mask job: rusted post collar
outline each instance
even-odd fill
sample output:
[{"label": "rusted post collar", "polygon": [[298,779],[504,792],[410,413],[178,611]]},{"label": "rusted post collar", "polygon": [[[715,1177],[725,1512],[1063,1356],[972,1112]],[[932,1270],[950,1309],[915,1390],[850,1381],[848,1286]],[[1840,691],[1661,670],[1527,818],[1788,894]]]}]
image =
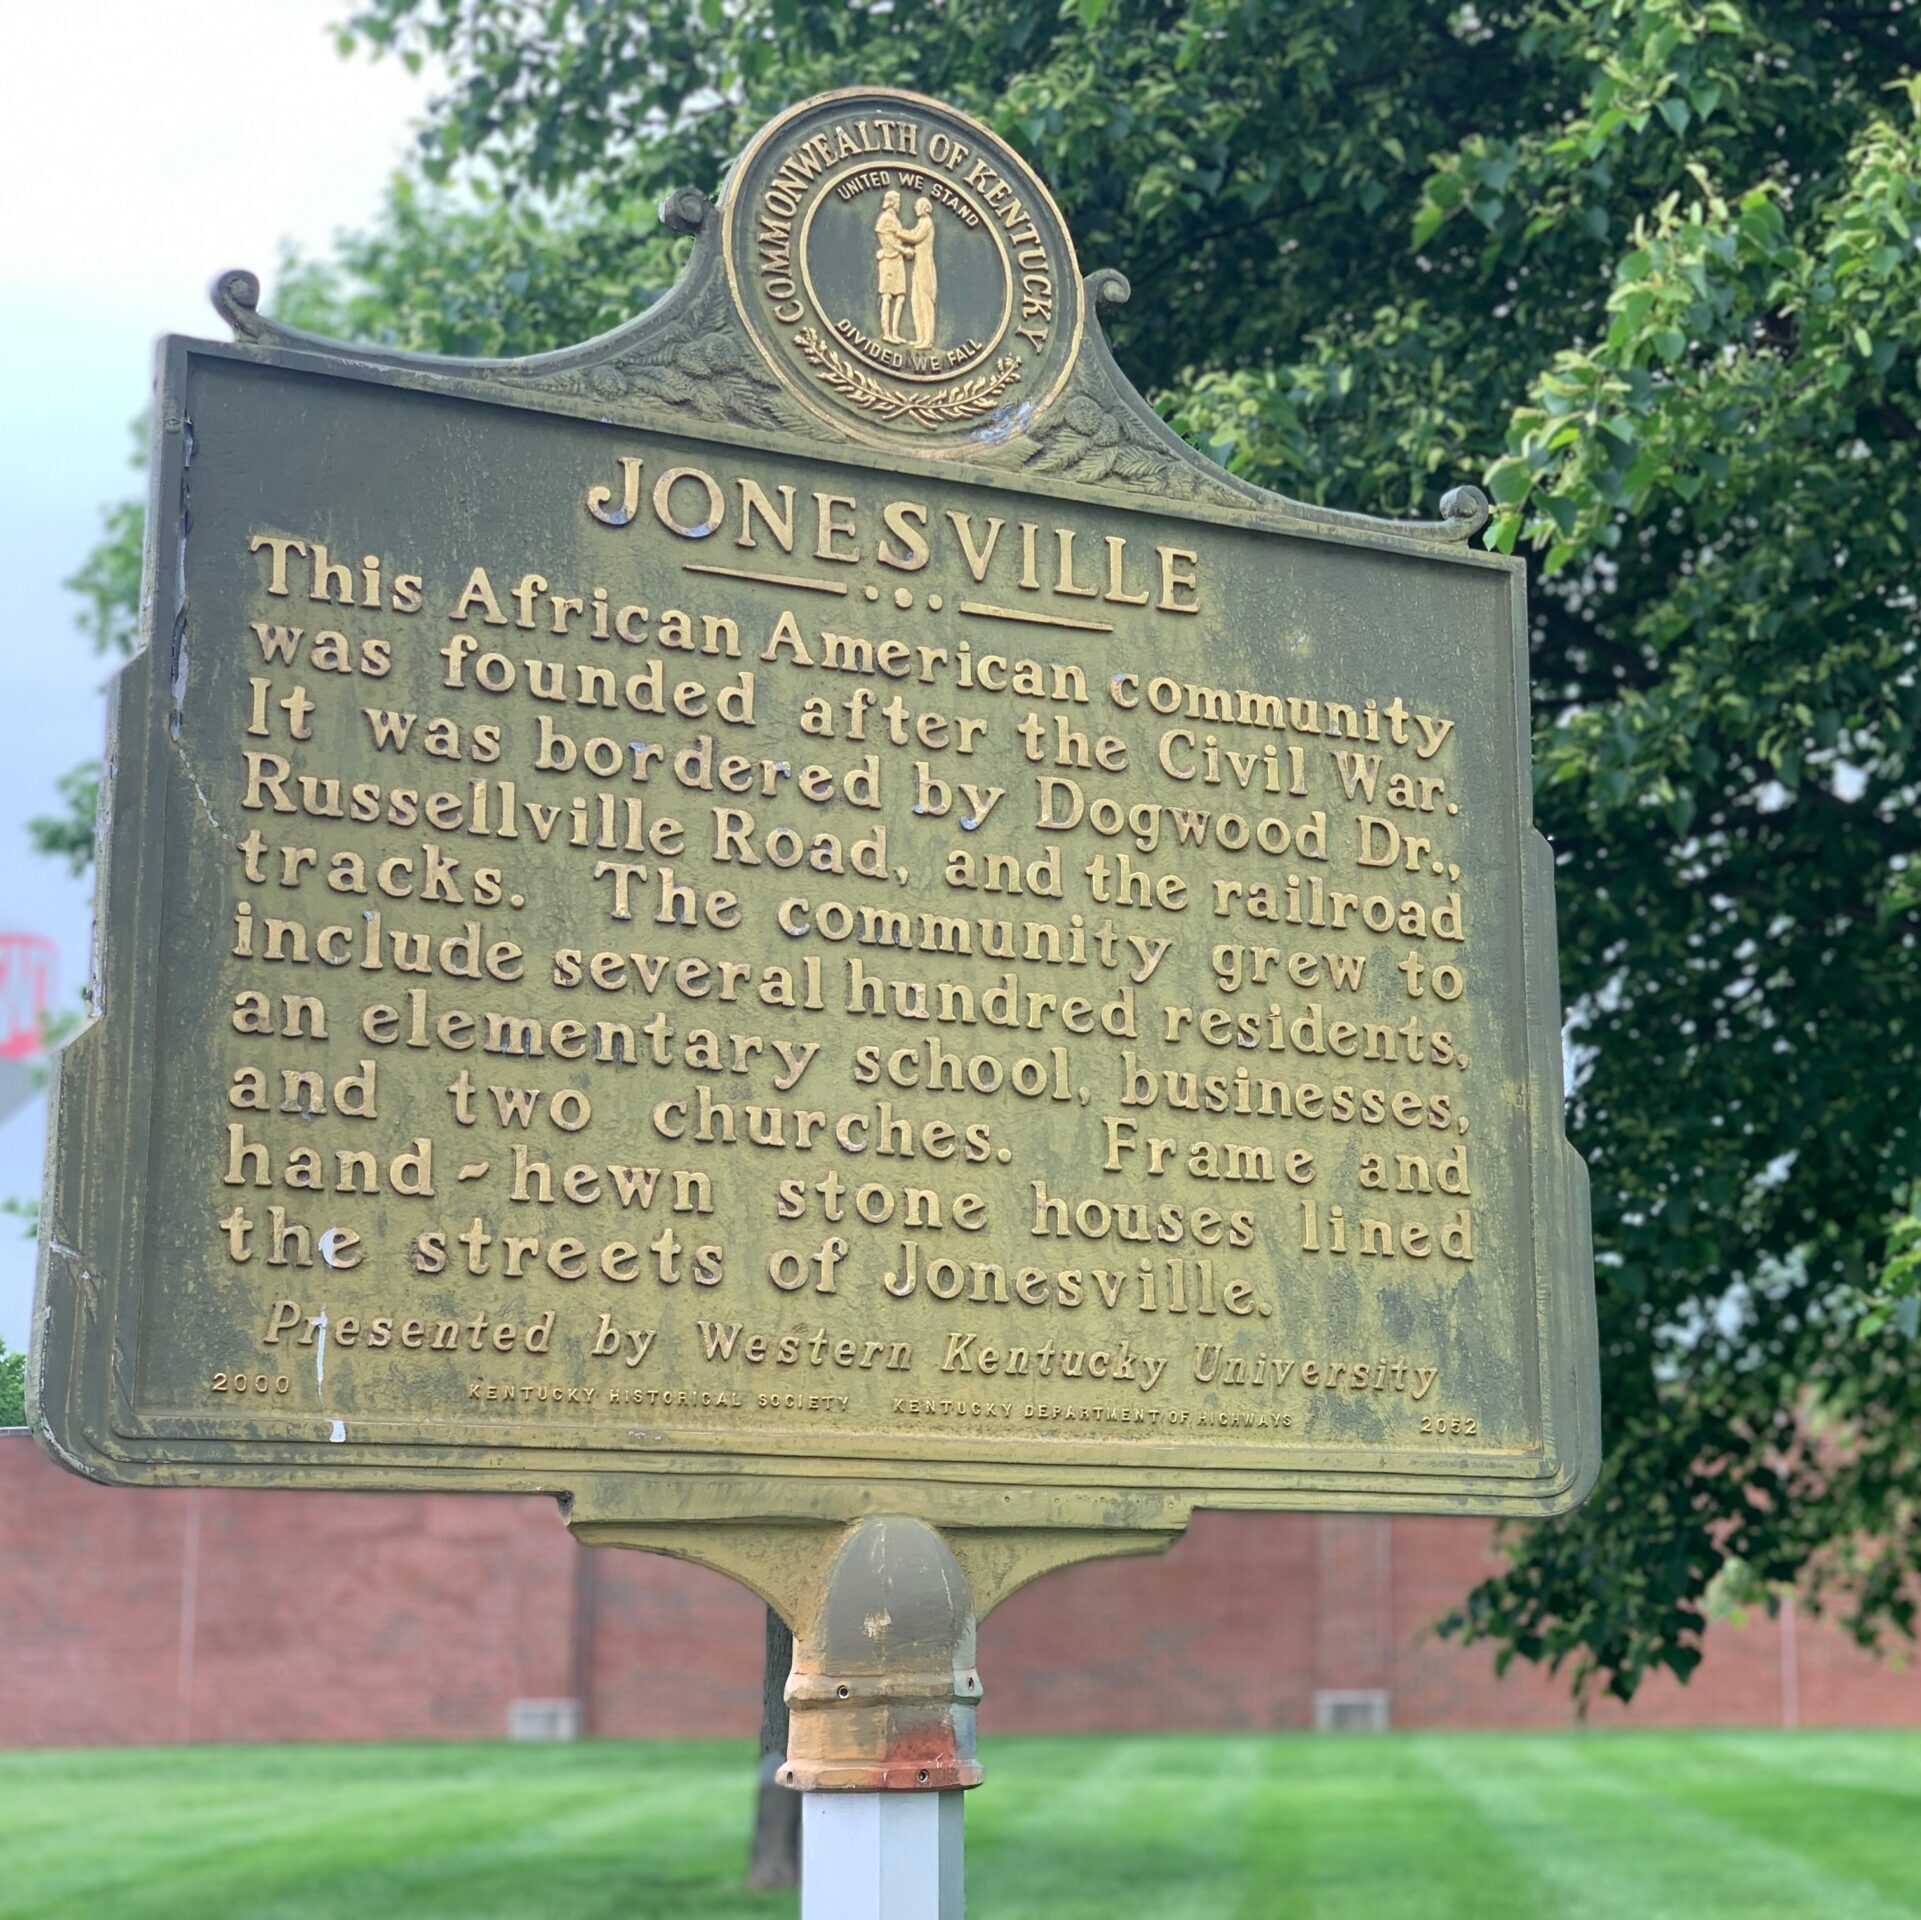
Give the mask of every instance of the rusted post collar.
[{"label": "rusted post collar", "polygon": [[976,1621],[969,1582],[941,1534],[922,1520],[871,1516],[850,1527],[833,1561],[811,1623],[797,1637],[793,1670],[785,1691],[791,1714],[787,1760],[779,1775],[782,1784],[802,1792],[938,1791],[974,1787],[983,1778],[975,1754],[975,1711],[982,1689],[975,1667]]}]

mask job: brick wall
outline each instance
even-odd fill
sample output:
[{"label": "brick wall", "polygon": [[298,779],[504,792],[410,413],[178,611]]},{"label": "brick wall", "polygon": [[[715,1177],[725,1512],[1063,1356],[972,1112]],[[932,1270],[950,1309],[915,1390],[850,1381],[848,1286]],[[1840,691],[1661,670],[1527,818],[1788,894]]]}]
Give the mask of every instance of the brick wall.
[{"label": "brick wall", "polygon": [[[512,1700],[582,1698],[587,1732],[608,1737],[751,1733],[757,1727],[762,1614],[758,1601],[720,1576],[653,1556],[576,1548],[547,1499],[119,1490],[92,1487],[55,1468],[24,1435],[0,1436],[0,1744],[15,1746],[307,1739],[499,1737]],[[1386,1690],[1400,1727],[1554,1727],[1574,1718],[1563,1687],[1528,1668],[1496,1681],[1488,1652],[1438,1641],[1431,1624],[1489,1564],[1487,1524],[1427,1519],[1204,1515],[1166,1556],[1070,1568],[1012,1597],[982,1628],[983,1730],[1309,1727],[1317,1690]],[[1921,1669],[1877,1665],[1826,1625],[1790,1614],[1716,1622],[1702,1669],[1690,1686],[1651,1682],[1631,1712],[1600,1705],[1595,1719],[1651,1725],[1921,1725]]]}]

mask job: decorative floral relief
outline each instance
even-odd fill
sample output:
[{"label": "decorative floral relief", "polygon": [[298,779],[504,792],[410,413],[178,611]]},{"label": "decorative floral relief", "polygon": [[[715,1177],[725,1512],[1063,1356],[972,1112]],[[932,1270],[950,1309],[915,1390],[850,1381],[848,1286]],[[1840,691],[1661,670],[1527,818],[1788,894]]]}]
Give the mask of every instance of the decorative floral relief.
[{"label": "decorative floral relief", "polygon": [[795,428],[803,418],[763,370],[736,327],[725,282],[717,275],[675,315],[649,328],[633,346],[609,359],[580,366],[526,374],[500,369],[490,377],[516,386],[609,401],[644,397],[703,418],[765,428]]},{"label": "decorative floral relief", "polygon": [[1241,507],[1254,503],[1251,495],[1197,463],[1200,456],[1179,452],[1133,416],[1128,404],[1117,396],[1107,405],[1086,390],[1069,396],[1024,443],[1024,464],[1032,471],[1052,474],[1081,484],[1122,486],[1167,497]]}]

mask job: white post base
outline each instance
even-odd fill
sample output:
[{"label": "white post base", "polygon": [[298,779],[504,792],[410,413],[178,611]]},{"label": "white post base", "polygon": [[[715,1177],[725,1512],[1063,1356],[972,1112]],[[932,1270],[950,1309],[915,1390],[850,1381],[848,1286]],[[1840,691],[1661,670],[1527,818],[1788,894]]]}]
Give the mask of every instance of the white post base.
[{"label": "white post base", "polygon": [[801,1920],[964,1920],[963,1792],[809,1792],[802,1796]]}]

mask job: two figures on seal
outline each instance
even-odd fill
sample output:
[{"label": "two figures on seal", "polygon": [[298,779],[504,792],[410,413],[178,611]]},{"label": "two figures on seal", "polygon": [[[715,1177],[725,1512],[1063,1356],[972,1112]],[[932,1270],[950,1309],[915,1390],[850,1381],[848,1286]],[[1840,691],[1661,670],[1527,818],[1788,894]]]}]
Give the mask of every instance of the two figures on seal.
[{"label": "two figures on seal", "polygon": [[[875,225],[881,334],[884,341],[923,350],[933,347],[938,296],[938,276],[934,253],[933,203],[926,197],[916,199],[914,224],[904,224],[900,216],[901,192],[889,189]],[[912,316],[913,339],[905,340],[900,329],[904,306]]]}]

